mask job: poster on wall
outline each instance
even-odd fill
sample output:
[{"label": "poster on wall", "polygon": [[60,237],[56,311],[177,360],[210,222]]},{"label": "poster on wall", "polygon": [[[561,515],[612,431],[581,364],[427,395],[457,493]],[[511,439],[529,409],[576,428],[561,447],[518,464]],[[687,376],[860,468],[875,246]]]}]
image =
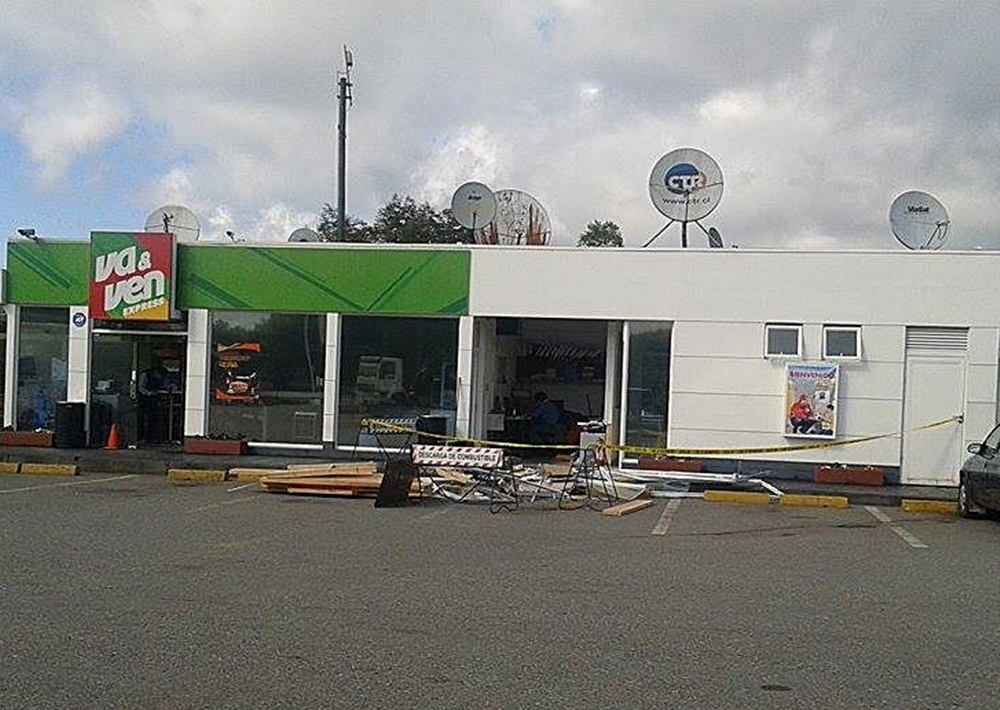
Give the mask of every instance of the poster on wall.
[{"label": "poster on wall", "polygon": [[837,409],[837,401],[839,378],[839,368],[838,364],[818,363],[788,363],[786,367],[786,378],[784,433],[785,437],[798,437],[832,439],[836,437]]},{"label": "poster on wall", "polygon": [[217,385],[214,392],[214,397],[217,402],[250,404],[257,404],[260,400],[257,366],[257,356],[261,351],[261,343],[240,342],[227,345],[221,343],[216,345],[216,364],[219,371]]},{"label": "poster on wall", "polygon": [[92,232],[90,246],[91,255],[89,293],[89,311],[91,319],[131,321],[167,321],[176,315],[174,307],[174,284],[175,242],[172,234],[109,232]]}]

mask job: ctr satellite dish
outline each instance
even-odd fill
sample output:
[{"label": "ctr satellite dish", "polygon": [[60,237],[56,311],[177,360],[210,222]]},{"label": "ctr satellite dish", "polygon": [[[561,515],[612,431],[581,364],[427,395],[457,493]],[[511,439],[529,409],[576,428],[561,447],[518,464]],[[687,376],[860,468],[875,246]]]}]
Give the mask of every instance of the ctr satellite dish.
[{"label": "ctr satellite dish", "polygon": [[156,209],[147,217],[144,228],[145,232],[160,233],[168,233],[173,234],[178,242],[184,243],[197,241],[200,235],[200,225],[196,216],[186,207],[175,205],[166,205]]},{"label": "ctr satellite dish", "polygon": [[303,227],[294,230],[288,237],[288,242],[304,243],[309,242],[317,242],[322,241],[321,235],[313,229]]},{"label": "ctr satellite dish", "polygon": [[534,197],[522,191],[511,189],[496,191],[496,214],[491,223],[476,231],[475,236],[477,243],[486,244],[519,245],[546,245],[551,237],[551,225],[545,209]]},{"label": "ctr satellite dish", "polygon": [[483,227],[493,221],[497,210],[496,197],[490,188],[479,182],[467,182],[459,187],[453,195],[451,205],[452,215],[461,226],[474,230]]},{"label": "ctr satellite dish", "polygon": [[919,191],[909,191],[899,195],[892,203],[889,213],[890,226],[896,239],[907,248],[913,250],[937,250],[944,244],[949,225],[949,220],[947,212],[943,205],[932,195]]},{"label": "ctr satellite dish", "polygon": [[[682,246],[687,247],[687,223],[701,220],[715,210],[721,200],[723,189],[723,177],[720,167],[712,157],[702,151],[691,148],[681,148],[672,151],[660,158],[652,169],[649,180],[649,194],[656,209],[670,220],[666,226],[679,221],[682,226]],[[646,243],[651,243],[663,230]]]}]

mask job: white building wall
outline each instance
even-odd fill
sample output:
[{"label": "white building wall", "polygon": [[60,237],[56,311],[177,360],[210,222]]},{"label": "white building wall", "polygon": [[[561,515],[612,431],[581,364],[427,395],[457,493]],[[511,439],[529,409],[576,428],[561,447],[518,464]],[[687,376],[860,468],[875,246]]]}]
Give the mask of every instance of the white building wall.
[{"label": "white building wall", "polygon": [[851,252],[596,249],[569,253],[559,249],[473,249],[470,307],[472,315],[674,321],[668,440],[670,448],[747,448],[772,447],[809,442],[783,437],[785,361],[764,356],[764,323],[797,323],[803,325],[803,361],[822,360],[823,325],[861,325],[861,359],[840,361],[838,439],[890,434],[876,441],[827,449],[764,455],[788,461],[860,463],[894,466],[901,462],[906,326],[954,326],[970,328],[964,431],[973,441],[983,437],[997,417],[1000,301],[990,293],[1000,281],[1000,254],[889,251]]}]

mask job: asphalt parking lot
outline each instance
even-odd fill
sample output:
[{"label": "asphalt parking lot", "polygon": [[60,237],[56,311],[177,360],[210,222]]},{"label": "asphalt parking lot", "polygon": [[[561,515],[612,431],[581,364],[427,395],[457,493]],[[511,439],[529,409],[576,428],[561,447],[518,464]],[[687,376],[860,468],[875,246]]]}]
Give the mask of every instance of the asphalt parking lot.
[{"label": "asphalt parking lot", "polygon": [[533,507],[493,515],[483,506],[425,502],[403,508],[374,509],[371,501],[278,495],[240,484],[174,485],[157,475],[97,474],[70,478],[16,475],[0,476],[0,594],[4,600],[0,655],[0,707],[22,708],[611,708],[815,708],[988,707],[995,693],[1000,525],[861,505],[842,510],[708,503],[698,499],[658,499],[653,507],[617,519],[589,510],[559,511]]}]

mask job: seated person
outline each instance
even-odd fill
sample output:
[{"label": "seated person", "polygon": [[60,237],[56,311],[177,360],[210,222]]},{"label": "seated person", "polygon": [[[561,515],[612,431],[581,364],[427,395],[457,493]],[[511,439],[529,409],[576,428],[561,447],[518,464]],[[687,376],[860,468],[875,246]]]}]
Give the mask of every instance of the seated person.
[{"label": "seated person", "polygon": [[530,443],[560,443],[563,435],[562,428],[562,413],[559,407],[547,397],[546,392],[538,392],[535,396],[535,406],[529,416],[530,422],[528,435]]}]

